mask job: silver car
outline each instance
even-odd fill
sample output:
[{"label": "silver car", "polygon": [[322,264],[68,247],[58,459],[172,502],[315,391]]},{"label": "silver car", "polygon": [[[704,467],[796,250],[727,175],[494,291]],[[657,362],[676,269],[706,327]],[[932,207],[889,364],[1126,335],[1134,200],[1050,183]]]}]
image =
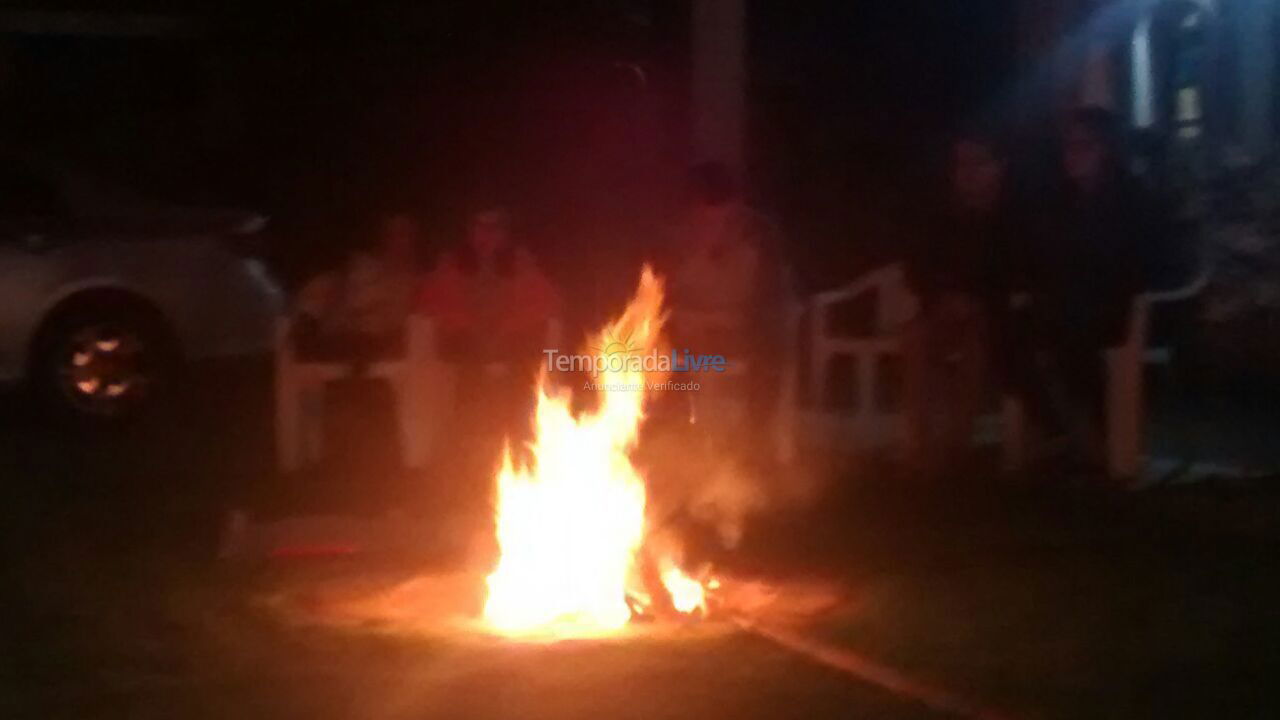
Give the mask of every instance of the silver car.
[{"label": "silver car", "polygon": [[281,311],[282,294],[260,261],[243,251],[261,232],[265,219],[245,213],[130,207],[86,200],[75,183],[22,160],[0,157],[0,381],[24,381],[54,411],[86,419],[117,419],[135,414],[154,402],[179,361],[265,353],[272,349],[275,316]]}]

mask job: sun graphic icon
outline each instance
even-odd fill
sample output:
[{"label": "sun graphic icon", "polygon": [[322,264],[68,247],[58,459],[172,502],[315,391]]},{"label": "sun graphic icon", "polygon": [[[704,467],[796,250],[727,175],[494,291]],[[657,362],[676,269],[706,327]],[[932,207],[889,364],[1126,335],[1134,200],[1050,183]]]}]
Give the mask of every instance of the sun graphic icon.
[{"label": "sun graphic icon", "polygon": [[604,342],[602,346],[594,349],[599,354],[606,357],[616,355],[629,355],[640,350],[633,346],[631,340],[631,335],[619,339],[610,334],[604,335]]}]

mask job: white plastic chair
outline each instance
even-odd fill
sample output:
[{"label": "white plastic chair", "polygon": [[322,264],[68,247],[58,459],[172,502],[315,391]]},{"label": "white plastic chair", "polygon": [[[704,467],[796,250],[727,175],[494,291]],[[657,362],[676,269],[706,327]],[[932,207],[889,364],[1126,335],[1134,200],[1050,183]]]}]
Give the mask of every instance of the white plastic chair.
[{"label": "white plastic chair", "polygon": [[[405,465],[411,468],[422,468],[437,448],[442,431],[452,420],[457,382],[457,367],[439,357],[435,340],[434,325],[429,318],[413,315],[407,323],[405,353],[401,357],[373,363],[366,368],[364,376],[384,379],[390,386],[396,401],[396,411]],[[277,323],[277,349],[275,361],[277,456],[281,471],[291,471],[320,459],[323,451],[323,394],[326,383],[348,376],[352,372],[349,364],[304,361],[297,358],[291,343],[290,322],[281,318]],[[557,318],[547,321],[546,347],[557,347],[561,336],[561,323]],[[511,370],[506,364],[492,363],[483,368],[488,375],[499,375]]]},{"label": "white plastic chair", "polygon": [[[844,288],[816,295],[811,302],[813,311],[810,392],[816,404],[825,396],[827,368],[834,357],[851,356],[857,365],[855,380],[859,405],[854,409],[852,431],[859,446],[881,446],[900,443],[905,435],[904,419],[899,412],[880,411],[874,400],[880,358],[901,354],[900,331],[918,312],[919,304],[906,285],[902,265],[893,264],[867,274]],[[1185,300],[1198,295],[1207,284],[1213,270],[1205,263],[1194,279],[1182,287],[1167,291],[1144,293],[1135,299],[1125,344],[1106,351],[1107,377],[1106,404],[1108,473],[1117,478],[1136,477],[1141,470],[1144,417],[1143,364],[1167,362],[1171,352],[1166,348],[1147,348],[1147,336],[1151,310],[1156,304]],[[875,335],[864,338],[842,338],[829,336],[826,320],[831,307],[871,293],[877,294]],[[1003,464],[1006,470],[1018,470],[1025,462],[1025,416],[1020,400],[1011,396],[1003,399],[1001,414]]]},{"label": "white plastic chair", "polygon": [[[903,265],[895,263],[870,272],[844,287],[815,295],[811,300],[809,395],[819,418],[839,426],[837,430],[828,429],[827,434],[837,433],[853,440],[860,450],[899,444],[905,435],[905,419],[900,411],[888,411],[876,406],[876,390],[883,358],[901,355],[901,331],[918,312],[919,303],[907,287]],[[853,361],[855,370],[856,404],[849,416],[832,418],[820,408],[827,389],[827,377],[831,362],[838,357],[848,357]],[[828,326],[832,307],[852,301],[863,296],[872,296],[875,307],[872,334],[862,337],[847,337],[832,335]]]},{"label": "white plastic chair", "polygon": [[[379,378],[389,383],[394,396],[405,466],[416,468],[424,464],[441,421],[440,414],[451,394],[450,373],[436,360],[433,327],[429,319],[412,315],[407,324],[405,350],[402,356],[370,363],[364,371],[364,377]],[[316,362],[298,358],[293,347],[290,320],[282,317],[276,322],[275,399],[278,467],[283,471],[291,471],[320,459],[323,451],[323,401],[326,384],[351,375],[350,363]]]},{"label": "white plastic chair", "polygon": [[[1162,365],[1171,363],[1172,349],[1165,347],[1149,347],[1148,341],[1151,313],[1156,305],[1187,300],[1198,296],[1207,285],[1212,274],[1212,265],[1203,262],[1198,272],[1189,282],[1179,288],[1140,294],[1134,299],[1125,344],[1105,350],[1107,380],[1106,389],[1106,449],[1108,474],[1115,478],[1138,478],[1143,469],[1145,413],[1145,365]],[[1015,471],[1023,466],[1025,459],[1024,411],[1017,397],[1009,396],[1004,399],[1002,411],[1005,431],[1004,446],[1004,465],[1006,470]]]}]

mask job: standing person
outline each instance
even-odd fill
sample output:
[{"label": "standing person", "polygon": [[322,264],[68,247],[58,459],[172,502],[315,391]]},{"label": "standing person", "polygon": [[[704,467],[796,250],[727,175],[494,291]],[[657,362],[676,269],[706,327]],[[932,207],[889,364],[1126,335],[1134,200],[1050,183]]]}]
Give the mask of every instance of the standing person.
[{"label": "standing person", "polygon": [[1017,230],[1006,185],[1006,164],[994,140],[978,133],[957,138],[951,149],[948,193],[906,262],[907,280],[921,302],[921,313],[907,326],[904,338],[906,408],[908,423],[908,458],[927,474],[943,467],[963,466],[970,453],[974,419],[990,392],[993,378],[1003,369]]},{"label": "standing person", "polygon": [[[717,354],[748,365],[745,394],[747,413],[757,431],[769,427],[776,414],[786,352],[788,316],[792,300],[789,268],[783,257],[781,235],[775,224],[744,201],[729,170],[722,163],[710,162],[695,166],[690,173],[691,206],[675,232],[670,257],[675,259],[670,277],[671,341],[698,354]],[[728,385],[717,378],[701,375],[694,379],[705,385]],[[763,437],[756,447],[768,447],[767,439]]]},{"label": "standing person", "polygon": [[1105,455],[1103,436],[1105,378],[1102,351],[1124,342],[1133,299],[1143,286],[1142,248],[1151,227],[1149,198],[1126,167],[1119,121],[1102,108],[1083,108],[1069,115],[1060,140],[1061,186],[1050,212],[1042,215],[1049,223],[1036,234],[1030,290],[1031,339],[1036,380],[1028,390],[1030,409],[1046,426],[1066,432],[1076,459],[1090,471],[1104,467]]}]

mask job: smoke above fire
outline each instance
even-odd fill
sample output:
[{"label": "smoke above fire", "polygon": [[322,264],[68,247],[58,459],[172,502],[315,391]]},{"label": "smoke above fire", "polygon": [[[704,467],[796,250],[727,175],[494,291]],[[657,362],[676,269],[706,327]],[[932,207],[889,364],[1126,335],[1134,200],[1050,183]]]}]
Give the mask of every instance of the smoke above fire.
[{"label": "smoke above fire", "polygon": [[680,428],[664,428],[646,437],[644,450],[654,502],[662,505],[655,515],[677,518],[711,529],[719,546],[728,550],[736,549],[749,531],[753,520],[769,514],[804,508],[816,500],[824,482],[822,473],[805,463],[780,464],[768,458],[760,459],[743,446],[742,437],[723,437],[714,432],[696,433],[682,432]]}]

